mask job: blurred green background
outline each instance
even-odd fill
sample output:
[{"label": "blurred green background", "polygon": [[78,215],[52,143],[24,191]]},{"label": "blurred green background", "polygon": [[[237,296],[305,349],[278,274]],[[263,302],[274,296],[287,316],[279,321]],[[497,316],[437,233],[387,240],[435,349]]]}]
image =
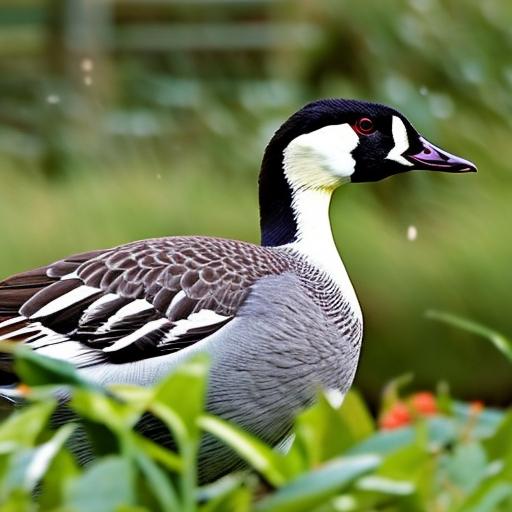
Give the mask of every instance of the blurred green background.
[{"label": "blurred green background", "polygon": [[[180,234],[205,234],[259,241],[256,183],[261,154],[271,134],[287,116],[311,99],[330,96],[363,98],[388,103],[403,111],[431,141],[478,164],[477,175],[410,174],[371,185],[348,185],[337,193],[331,212],[336,238],[365,312],[366,336],[356,383],[370,399],[375,399],[385,383],[396,375],[413,371],[417,388],[432,388],[440,381],[447,381],[456,397],[508,404],[512,389],[510,367],[489,344],[425,318],[425,310],[435,308],[466,316],[512,334],[511,290],[512,280],[512,142],[512,3],[503,1],[413,0],[370,1],[316,0],[47,0],[3,0],[0,4],[0,268],[2,277],[82,250],[115,245],[140,238]],[[416,240],[409,239],[410,225],[418,231]]]}]

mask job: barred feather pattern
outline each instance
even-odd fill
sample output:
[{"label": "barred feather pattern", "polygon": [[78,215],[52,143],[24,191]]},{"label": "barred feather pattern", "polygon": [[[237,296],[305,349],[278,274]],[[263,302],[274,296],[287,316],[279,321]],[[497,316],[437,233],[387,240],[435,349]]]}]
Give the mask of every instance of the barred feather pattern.
[{"label": "barred feather pattern", "polygon": [[[115,364],[135,361],[181,350],[215,333],[233,319],[255,282],[263,277],[290,272],[299,276],[306,292],[321,308],[328,319],[335,323],[343,337],[349,338],[357,346],[361,340],[361,325],[335,283],[323,272],[310,264],[305,257],[287,248],[263,247],[244,242],[206,237],[168,237],[131,243],[113,249],[76,255],[45,267],[11,277],[0,284],[0,338],[23,342],[49,356],[71,360],[78,368],[110,363]],[[4,355],[0,362],[0,370],[10,374],[10,361]]]},{"label": "barred feather pattern", "polygon": [[305,291],[322,310],[327,318],[337,326],[341,336],[350,341],[353,346],[359,348],[363,337],[363,328],[362,319],[358,317],[352,309],[350,303],[345,297],[342,290],[338,286],[325,272],[311,264],[307,259],[293,250],[290,258],[294,271],[300,278]]}]

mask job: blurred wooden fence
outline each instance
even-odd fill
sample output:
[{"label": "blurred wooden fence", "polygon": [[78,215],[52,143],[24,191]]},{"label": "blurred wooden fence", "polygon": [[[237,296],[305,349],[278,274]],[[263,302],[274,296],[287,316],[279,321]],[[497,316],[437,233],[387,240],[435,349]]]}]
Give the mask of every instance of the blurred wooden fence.
[{"label": "blurred wooden fence", "polygon": [[[96,118],[102,109],[109,108],[114,98],[126,95],[120,90],[117,67],[137,73],[174,79],[176,84],[192,85],[197,82],[210,82],[229,79],[233,85],[237,80],[266,80],[276,54],[310,45],[315,39],[317,32],[314,25],[298,21],[282,21],[281,13],[289,14],[296,2],[289,0],[90,0],[3,0],[0,4],[0,152],[41,159],[48,173],[59,173],[59,166],[65,165],[65,153],[69,151],[69,133],[62,133],[64,125],[67,132],[73,117],[81,139],[95,137],[89,130],[80,131],[80,126],[88,126],[88,120]],[[74,111],[66,110],[57,115],[55,106],[64,97],[73,98]],[[141,91],[141,101],[151,103],[153,92]],[[183,107],[183,97],[178,94],[174,101]],[[129,103],[139,99],[131,97],[123,99]]]}]

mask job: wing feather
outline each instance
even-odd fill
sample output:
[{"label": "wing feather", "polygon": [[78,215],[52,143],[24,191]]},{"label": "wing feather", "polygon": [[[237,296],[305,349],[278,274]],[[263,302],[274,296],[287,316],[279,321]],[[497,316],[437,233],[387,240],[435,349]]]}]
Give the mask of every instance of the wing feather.
[{"label": "wing feather", "polygon": [[45,267],[14,276],[0,283],[0,340],[15,336],[18,341],[45,348],[45,353],[75,355],[73,360],[77,365],[128,362],[179,350],[209,336],[233,319],[256,279],[288,270],[287,261],[268,249],[243,242],[203,237],[171,237],[137,242],[108,250],[79,254]]}]

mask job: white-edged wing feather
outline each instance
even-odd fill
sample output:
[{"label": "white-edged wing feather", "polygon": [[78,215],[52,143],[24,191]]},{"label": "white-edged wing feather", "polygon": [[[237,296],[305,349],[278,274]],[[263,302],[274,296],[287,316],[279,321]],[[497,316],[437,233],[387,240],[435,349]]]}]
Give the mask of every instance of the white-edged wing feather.
[{"label": "white-edged wing feather", "polygon": [[[78,366],[135,361],[181,350],[214,333],[234,317],[256,279],[288,270],[286,260],[266,248],[236,241],[199,237],[173,237],[138,242],[109,250],[75,256],[46,267],[12,277],[0,283],[0,339],[10,339],[27,344],[47,355],[71,361]],[[5,356],[0,356],[0,374],[8,365]]]}]

